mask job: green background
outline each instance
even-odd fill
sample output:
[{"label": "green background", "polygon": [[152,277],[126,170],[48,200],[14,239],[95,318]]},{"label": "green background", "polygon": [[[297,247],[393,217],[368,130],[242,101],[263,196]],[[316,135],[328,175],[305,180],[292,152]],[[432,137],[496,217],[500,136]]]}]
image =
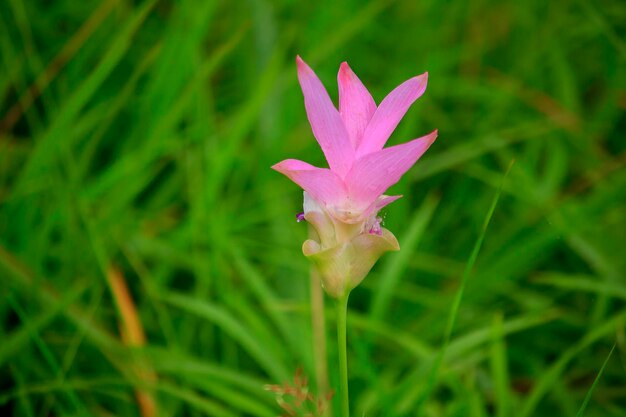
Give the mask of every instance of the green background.
[{"label": "green background", "polygon": [[[576,416],[590,393],[585,416],[626,416],[626,112],[626,5],[619,0],[527,1],[249,1],[3,0],[0,6],[0,414],[4,416],[143,416],[134,395],[139,390],[152,397],[160,416],[274,416],[282,412],[263,384],[289,382],[300,366],[316,395],[313,344],[309,297],[309,266],[301,252],[307,225],[294,222],[302,200],[301,189],[268,167],[288,157],[323,165],[323,156],[311,133],[296,77],[295,57],[298,53],[314,68],[336,101],[336,70],[347,60],[378,102],[400,82],[428,70],[429,86],[389,140],[394,145],[439,129],[438,141],[391,192],[406,196],[385,210],[385,226],[396,234],[403,250],[385,255],[350,299],[348,346],[353,416]],[[147,341],[142,348],[124,342],[120,313],[107,278],[117,269],[130,289]],[[328,356],[332,387],[336,385],[332,306],[327,299]],[[484,236],[482,228],[501,183],[500,198]],[[445,356],[439,357],[450,318],[455,318]],[[482,235],[482,247],[468,275],[463,272]],[[617,345],[593,391],[593,384],[613,345]]]}]

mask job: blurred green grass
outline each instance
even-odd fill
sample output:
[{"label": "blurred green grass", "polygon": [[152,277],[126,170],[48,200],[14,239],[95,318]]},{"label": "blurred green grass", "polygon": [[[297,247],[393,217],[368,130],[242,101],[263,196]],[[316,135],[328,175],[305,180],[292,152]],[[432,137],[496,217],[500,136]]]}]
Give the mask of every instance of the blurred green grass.
[{"label": "blurred green grass", "polygon": [[[397,234],[403,251],[386,256],[351,297],[348,344],[353,413],[362,416],[575,416],[590,392],[585,416],[626,416],[626,256],[626,7],[621,1],[390,1],[305,2],[249,0],[244,2],[8,0],[0,4],[0,414],[20,416],[141,415],[135,392],[149,392],[161,415],[274,416],[281,412],[263,384],[288,382],[298,367],[315,378],[309,307],[309,267],[299,250],[307,229],[293,220],[301,204],[301,190],[268,167],[290,156],[323,165],[323,158],[308,126],[295,73],[294,55],[303,55],[336,98],[336,70],[346,59],[378,101],[402,80],[429,70],[429,87],[390,139],[396,144],[439,128],[439,140],[393,191],[406,195],[386,210],[385,225]],[[431,393],[427,383],[446,333],[446,325],[466,264],[507,165],[515,160],[460,301],[457,319]],[[144,347],[130,347],[111,288],[111,270],[120,270],[134,299],[147,341]],[[590,390],[614,343],[616,347],[594,389]],[[336,355],[330,343],[329,358],[332,370]]]}]

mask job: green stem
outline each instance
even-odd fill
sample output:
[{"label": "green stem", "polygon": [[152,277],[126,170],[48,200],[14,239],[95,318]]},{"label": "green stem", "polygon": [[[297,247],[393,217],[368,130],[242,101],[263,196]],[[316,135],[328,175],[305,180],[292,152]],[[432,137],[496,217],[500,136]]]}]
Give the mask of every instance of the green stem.
[{"label": "green stem", "polygon": [[340,390],[341,412],[341,417],[349,417],[349,401],[348,380],[347,357],[346,332],[348,298],[349,294],[345,294],[345,295],[337,299],[336,308],[337,306],[337,315],[336,319],[337,323],[337,337],[338,345],[339,367]]},{"label": "green stem", "polygon": [[[327,341],[324,311],[324,292],[318,273],[312,266],[310,280],[311,286],[310,290],[311,300],[312,332],[314,341],[313,348],[318,395],[325,395],[330,391],[329,387],[327,353]],[[333,417],[330,409],[326,412],[325,417]]]}]

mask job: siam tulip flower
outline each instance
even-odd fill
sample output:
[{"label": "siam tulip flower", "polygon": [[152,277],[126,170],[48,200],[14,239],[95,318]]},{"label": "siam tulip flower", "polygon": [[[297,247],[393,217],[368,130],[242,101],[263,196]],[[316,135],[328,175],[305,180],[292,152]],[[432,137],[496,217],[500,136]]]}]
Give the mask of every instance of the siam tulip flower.
[{"label": "siam tulip flower", "polygon": [[297,57],[298,76],[304,97],[306,111],[313,133],[327,160],[330,168],[320,168],[295,159],[287,159],[271,167],[285,175],[304,189],[304,218],[313,226],[314,237],[303,244],[303,253],[312,260],[319,270],[325,289],[331,296],[340,297],[347,293],[361,281],[383,252],[400,249],[395,236],[382,226],[378,211],[402,196],[385,196],[385,191],[400,180],[436,139],[437,131],[406,143],[384,148],[386,142],[413,102],[424,93],[427,82],[427,73],[409,79],[396,88],[377,106],[371,95],[347,64],[342,62],[338,73],[339,109],[335,108],[325,88],[312,70],[301,58]]}]

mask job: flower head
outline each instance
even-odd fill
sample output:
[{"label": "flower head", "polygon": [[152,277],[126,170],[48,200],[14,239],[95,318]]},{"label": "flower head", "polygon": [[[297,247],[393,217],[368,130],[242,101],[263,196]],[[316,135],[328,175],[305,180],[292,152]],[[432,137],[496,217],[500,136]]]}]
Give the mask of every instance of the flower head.
[{"label": "flower head", "polygon": [[311,224],[317,236],[304,242],[303,253],[317,265],[326,289],[333,296],[340,296],[360,282],[383,252],[399,249],[398,242],[391,232],[381,227],[381,219],[377,216],[380,209],[402,196],[383,195],[388,188],[399,181],[401,177],[422,155],[436,139],[438,131],[402,144],[384,148],[386,142],[413,102],[424,93],[427,82],[427,73],[409,79],[396,88],[377,106],[369,92],[345,62],[341,64],[338,75],[339,95],[339,109],[335,107],[322,83],[313,71],[301,58],[297,56],[298,77],[304,97],[306,111],[313,133],[327,160],[330,168],[319,168],[299,160],[287,159],[271,167],[288,177],[305,190],[304,218]]},{"label": "flower head", "polygon": [[399,145],[383,148],[386,142],[412,103],[424,93],[427,82],[427,73],[409,79],[396,88],[377,106],[371,95],[347,64],[342,62],[338,75],[339,95],[339,109],[335,108],[325,88],[312,70],[301,58],[297,57],[298,76],[304,96],[307,115],[314,134],[329,164],[329,168],[319,168],[302,161],[289,159],[276,164],[272,168],[284,174],[306,191],[326,208],[330,214],[340,221],[348,223],[358,223],[401,196],[392,196],[380,198],[389,187],[398,182],[402,175],[414,164],[436,139],[437,130],[425,136]]}]

